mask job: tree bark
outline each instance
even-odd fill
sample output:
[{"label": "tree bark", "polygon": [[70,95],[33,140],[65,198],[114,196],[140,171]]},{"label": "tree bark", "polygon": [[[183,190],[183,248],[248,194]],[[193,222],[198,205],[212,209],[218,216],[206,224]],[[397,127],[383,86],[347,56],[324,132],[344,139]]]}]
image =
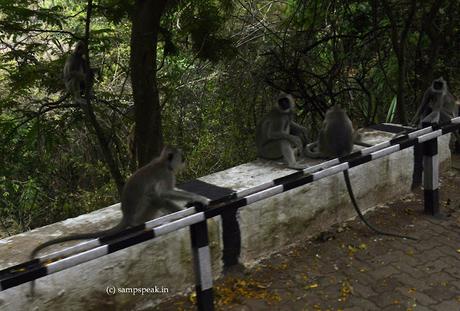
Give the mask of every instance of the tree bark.
[{"label": "tree bark", "polygon": [[136,0],[132,18],[131,49],[130,65],[131,67],[131,81],[133,93],[135,112],[135,136],[134,141],[138,166],[141,167],[149,162],[160,153],[162,147],[163,141],[161,119],[161,111],[156,76],[157,46],[160,23],[160,19],[165,9],[167,0]]},{"label": "tree bark", "polygon": [[405,60],[406,50],[407,36],[414,18],[417,3],[416,0],[411,0],[411,6],[409,9],[408,16],[404,22],[404,26],[400,34],[399,34],[397,22],[392,10],[387,0],[382,2],[385,12],[390,21],[391,31],[391,39],[394,51],[398,61],[397,98],[397,113],[400,124],[407,124],[405,105],[405,90],[406,66],[406,58]]}]

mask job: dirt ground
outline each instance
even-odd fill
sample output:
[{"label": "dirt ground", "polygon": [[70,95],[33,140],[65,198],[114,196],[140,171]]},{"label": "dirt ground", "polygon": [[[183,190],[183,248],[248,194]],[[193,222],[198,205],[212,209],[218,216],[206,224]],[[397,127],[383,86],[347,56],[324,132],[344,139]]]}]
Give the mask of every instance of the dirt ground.
[{"label": "dirt ground", "polygon": [[[337,226],[313,239],[304,241],[293,247],[281,251],[260,263],[257,267],[221,278],[213,285],[217,310],[253,311],[262,310],[335,310],[365,311],[372,310],[418,310],[460,311],[460,156],[455,156],[452,161],[452,168],[442,174],[440,184],[440,205],[443,217],[433,217],[423,214],[423,192],[419,191],[365,215],[371,223],[384,230],[418,237],[418,242],[376,235],[356,220]],[[154,310],[194,310],[195,295],[177,297],[159,306]]]}]

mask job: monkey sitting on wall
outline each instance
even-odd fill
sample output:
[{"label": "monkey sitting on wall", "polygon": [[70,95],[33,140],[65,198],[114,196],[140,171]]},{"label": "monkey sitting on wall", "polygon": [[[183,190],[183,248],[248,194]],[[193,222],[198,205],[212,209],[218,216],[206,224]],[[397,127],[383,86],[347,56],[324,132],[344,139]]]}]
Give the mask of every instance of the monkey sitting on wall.
[{"label": "monkey sitting on wall", "polygon": [[[337,105],[335,105],[329,109],[326,113],[318,139],[315,143],[309,144],[310,147],[305,149],[306,156],[314,158],[332,158],[345,156],[351,153],[353,148],[355,134],[351,121],[344,110]],[[349,196],[352,202],[353,207],[362,221],[373,231],[378,234],[409,239],[413,239],[415,238],[391,233],[387,233],[373,227],[364,217],[357,204],[353,191],[349,177],[348,170],[344,170],[343,174]],[[315,146],[317,150],[313,150]]]},{"label": "monkey sitting on wall", "polygon": [[[448,89],[446,81],[441,76],[440,78],[433,80],[430,86],[426,89],[420,105],[417,110],[411,123],[414,126],[421,128],[424,123],[431,124],[435,123],[436,124],[448,122],[452,118],[457,117],[459,108],[458,103]],[[411,188],[414,189],[418,188],[422,184],[423,168],[423,158],[422,151],[420,146],[414,146],[414,164],[413,179]],[[454,139],[452,141],[454,152],[460,152],[460,136],[457,130],[451,133]]]},{"label": "monkey sitting on wall", "polygon": [[429,88],[425,92],[421,103],[413,119],[412,124],[418,123],[417,124],[420,128],[423,123],[444,123],[449,121],[450,119],[458,116],[458,106],[454,97],[449,91],[445,80],[441,77],[434,80]]},{"label": "monkey sitting on wall", "polygon": [[[209,203],[209,199],[200,195],[175,188],[176,182],[175,175],[185,164],[180,149],[169,147],[165,147],[162,151],[160,156],[152,160],[150,163],[136,171],[127,181],[123,189],[121,200],[121,205],[122,217],[119,224],[109,229],[95,232],[70,235],[54,239],[39,245],[31,252],[31,258],[35,258],[36,254],[42,249],[53,244],[74,240],[89,239],[116,234],[127,228],[136,226],[144,223],[158,216],[159,211],[176,212],[184,208],[171,200],[180,200],[190,202],[197,202],[206,205]],[[34,285],[33,280],[31,286],[31,294],[33,297]]]},{"label": "monkey sitting on wall", "polygon": [[303,150],[307,143],[307,129],[294,122],[294,115],[295,105],[293,97],[289,94],[282,94],[278,99],[273,108],[261,121],[257,126],[256,131],[256,144],[258,155],[261,158],[272,160],[283,159],[287,163],[289,168],[298,169],[304,169],[308,165],[301,165],[297,163],[294,145],[298,153],[303,153]]}]

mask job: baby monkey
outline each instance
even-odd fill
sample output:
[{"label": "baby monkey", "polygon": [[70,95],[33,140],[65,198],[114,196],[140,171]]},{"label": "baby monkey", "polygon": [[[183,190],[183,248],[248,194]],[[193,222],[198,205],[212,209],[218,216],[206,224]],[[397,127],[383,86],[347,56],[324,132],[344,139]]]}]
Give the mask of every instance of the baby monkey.
[{"label": "baby monkey", "polygon": [[[158,216],[158,211],[163,210],[170,212],[176,212],[184,208],[171,200],[178,200],[190,202],[198,202],[208,206],[209,199],[200,195],[181,190],[175,188],[176,182],[175,175],[185,164],[180,150],[172,147],[164,147],[160,156],[152,160],[150,163],[136,171],[127,181],[122,192],[121,201],[121,205],[122,217],[119,224],[109,229],[95,232],[70,235],[54,239],[39,245],[31,252],[31,258],[34,258],[41,249],[54,244],[72,240],[91,239],[115,234],[127,228],[140,225]],[[33,297],[34,285],[34,281],[31,284],[31,294]]]},{"label": "baby monkey", "polygon": [[295,156],[296,152],[293,146],[297,149],[297,152],[302,153],[307,143],[307,129],[294,122],[294,115],[295,105],[293,97],[289,94],[282,94],[270,112],[261,120],[256,129],[256,144],[258,156],[265,159],[274,160],[283,158],[289,168],[298,169],[303,169],[308,166],[298,164]]},{"label": "baby monkey", "polygon": [[[335,105],[326,112],[325,118],[317,141],[307,146],[306,151],[306,155],[313,158],[332,158],[345,156],[351,153],[353,149],[353,141],[356,136],[353,129],[352,123],[344,110],[337,105]],[[348,170],[344,170],[343,173],[348,193],[352,202],[352,204],[360,219],[373,231],[378,234],[415,240],[414,238],[407,236],[384,232],[371,225],[364,217],[357,204],[353,191],[349,177]]]}]

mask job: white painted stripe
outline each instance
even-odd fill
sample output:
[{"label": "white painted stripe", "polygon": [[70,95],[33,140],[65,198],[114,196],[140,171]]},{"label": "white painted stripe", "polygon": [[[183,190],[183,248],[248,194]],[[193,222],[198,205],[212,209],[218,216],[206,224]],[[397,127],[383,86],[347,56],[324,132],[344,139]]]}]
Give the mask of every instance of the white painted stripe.
[{"label": "white painted stripe", "polygon": [[103,256],[108,254],[108,245],[103,245],[98,247],[76,255],[71,256],[49,264],[44,266],[47,266],[48,275],[57,272],[77,265],[81,263],[89,261]]},{"label": "white painted stripe", "polygon": [[380,143],[370,147],[365,148],[361,150],[361,154],[364,156],[365,155],[367,155],[375,151],[379,150],[383,148],[385,148],[391,145],[390,141],[386,141],[381,143]]},{"label": "white painted stripe", "polygon": [[200,282],[199,282],[203,291],[212,288],[212,284],[213,280],[212,275],[212,270],[211,263],[210,250],[209,246],[203,246],[205,247],[198,248],[198,262]]},{"label": "white painted stripe", "polygon": [[279,185],[272,188],[267,189],[263,191],[256,193],[246,197],[246,205],[256,202],[265,198],[267,198],[283,192],[283,185]]},{"label": "white painted stripe", "polygon": [[254,193],[257,192],[264,190],[271,187],[275,185],[275,183],[272,179],[272,181],[264,183],[260,185],[247,189],[237,192],[236,196],[238,197],[236,198],[241,198]]},{"label": "white painted stripe", "polygon": [[419,143],[423,143],[424,142],[435,138],[442,135],[442,128],[431,133],[420,136],[417,139]]},{"label": "white painted stripe", "polygon": [[430,157],[431,156],[425,156],[423,157],[424,169],[423,173],[424,175],[424,189],[431,190],[435,190],[439,188],[439,158],[438,154],[437,154]]},{"label": "white painted stripe", "polygon": [[308,174],[313,173],[320,170],[336,165],[340,163],[340,162],[337,157],[328,161],[323,162],[317,165],[312,166],[304,169],[303,171],[305,175]]},{"label": "white painted stripe", "polygon": [[73,254],[78,252],[78,253],[92,249],[101,245],[102,245],[100,241],[98,239],[94,239],[86,242],[80,243],[74,246],[58,251],[39,257],[40,262],[44,262],[60,257],[66,257]]},{"label": "white painted stripe", "polygon": [[191,207],[186,209],[166,215],[162,217],[156,218],[145,223],[145,226],[148,230],[160,225],[171,222],[172,221],[177,220],[182,218],[193,214],[197,211],[195,207]]},{"label": "white painted stripe", "polygon": [[315,173],[313,173],[313,180],[315,181],[320,179],[337,173],[348,169],[349,167],[349,163],[347,162],[340,164],[326,169]]},{"label": "white painted stripe", "polygon": [[155,237],[156,236],[158,236],[189,226],[205,220],[205,216],[204,212],[201,212],[194,214],[178,220],[156,227],[153,229]]},{"label": "white painted stripe", "polygon": [[409,139],[415,138],[421,135],[423,135],[429,133],[433,131],[432,127],[431,126],[429,127],[423,128],[419,130],[409,133],[408,136]]},{"label": "white painted stripe", "polygon": [[374,160],[385,156],[400,150],[400,145],[398,144],[399,145],[394,145],[384,149],[371,153],[371,157],[373,161]]}]

